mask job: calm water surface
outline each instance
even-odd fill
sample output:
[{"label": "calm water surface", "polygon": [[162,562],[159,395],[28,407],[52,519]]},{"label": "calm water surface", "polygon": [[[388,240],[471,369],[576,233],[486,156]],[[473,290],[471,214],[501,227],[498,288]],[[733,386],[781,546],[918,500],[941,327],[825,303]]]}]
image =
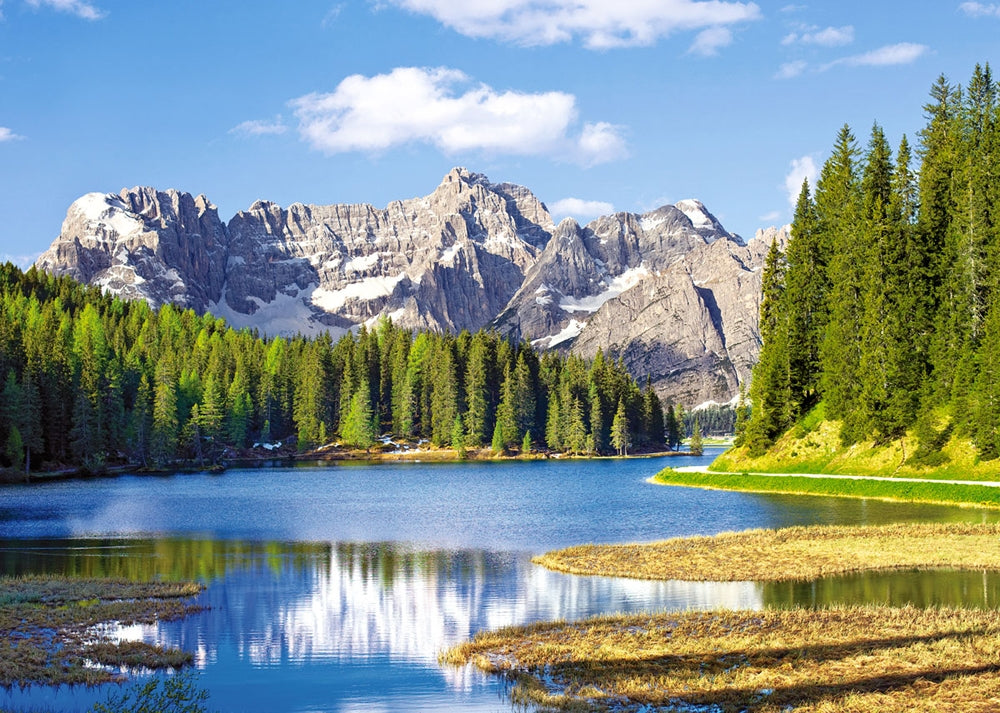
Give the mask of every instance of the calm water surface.
[{"label": "calm water surface", "polygon": [[[510,711],[499,682],[471,670],[438,666],[438,652],[484,628],[618,611],[861,602],[998,605],[1000,578],[979,573],[900,573],[789,584],[650,582],[559,575],[530,564],[531,555],[553,548],[586,542],[640,541],[741,529],[815,523],[872,524],[911,520],[980,521],[1000,519],[997,512],[845,499],[742,494],[656,486],[645,481],[665,465],[696,464],[697,458],[514,463],[347,465],[231,470],[222,475],[131,476],[0,488],[0,571],[199,579],[209,586],[201,597],[208,610],[183,621],[128,628],[119,635],[193,650],[201,684],[211,692],[210,706],[221,711]],[[0,708],[83,710],[106,695],[100,688],[0,690]]]}]

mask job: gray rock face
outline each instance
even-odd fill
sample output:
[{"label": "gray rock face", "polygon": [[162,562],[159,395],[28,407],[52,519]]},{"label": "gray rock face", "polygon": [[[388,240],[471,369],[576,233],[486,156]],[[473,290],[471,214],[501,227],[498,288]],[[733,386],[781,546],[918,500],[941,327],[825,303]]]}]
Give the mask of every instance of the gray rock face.
[{"label": "gray rock face", "polygon": [[771,237],[760,235],[747,246],[723,228],[699,201],[687,200],[643,214],[620,213],[599,218],[583,227],[568,219],[555,227],[546,208],[526,187],[492,183],[483,175],[455,168],[429,196],[390,203],[384,210],[368,205],[279,205],[260,200],[224,224],[206,197],[139,187],[116,194],[86,194],[70,206],[60,235],[36,263],[40,268],[103,287],[124,297],[143,299],[155,306],[170,302],[221,316],[237,327],[250,326],[269,334],[339,332],[385,315],[403,327],[455,331],[491,325],[514,338],[529,337],[538,345],[593,355],[598,348],[625,359],[639,379],[651,374],[661,394],[691,405],[710,399],[730,400],[740,379],[745,380],[758,354],[759,271]]},{"label": "gray rock face", "polygon": [[478,329],[493,319],[507,304],[548,239],[553,224],[544,205],[525,188],[508,184],[492,185],[484,176],[455,168],[429,197],[394,202],[382,210],[369,205],[292,205],[286,208],[260,200],[224,225],[206,199],[172,191],[161,193],[145,187],[122,191],[121,196],[88,194],[71,205],[59,237],[37,263],[41,268],[102,286],[125,297],[145,299],[154,306],[170,302],[221,315],[237,326],[253,326],[271,334],[343,329],[386,313],[402,326],[443,330]]},{"label": "gray rock face", "polygon": [[215,207],[203,196],[196,197],[173,190],[159,191],[149,188],[136,188],[116,194],[91,193],[80,198],[70,206],[59,237],[35,262],[38,267],[58,275],[69,275],[82,282],[103,285],[108,291],[130,298],[146,299],[155,304],[170,302],[200,310],[218,298],[225,280],[227,233]]},{"label": "gray rock face", "polygon": [[767,251],[775,239],[783,249],[788,239],[787,227],[759,232],[746,246],[725,238],[697,247],[663,272],[648,278],[606,303],[592,316],[572,346],[572,352],[590,358],[601,348],[609,358],[622,359],[631,373],[641,378],[648,374],[661,398],[691,406],[708,402],[729,403],[738,392],[740,382],[747,385],[760,349],[758,319],[761,291],[761,274]]},{"label": "gray rock face", "polygon": [[[497,319],[496,325],[503,333],[532,339],[538,347],[566,347],[580,333],[585,322],[604,304],[649,276],[668,268],[696,248],[718,240],[739,241],[724,230],[699,201],[688,200],[641,215],[624,213],[601,217],[582,228],[569,219],[562,222],[507,308]],[[697,227],[681,207],[685,207],[699,222]]]}]

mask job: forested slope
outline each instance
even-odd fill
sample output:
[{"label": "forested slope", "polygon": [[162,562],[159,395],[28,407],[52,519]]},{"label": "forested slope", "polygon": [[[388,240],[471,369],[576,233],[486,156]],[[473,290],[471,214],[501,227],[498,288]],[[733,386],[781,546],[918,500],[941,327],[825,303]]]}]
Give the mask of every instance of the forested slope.
[{"label": "forested slope", "polygon": [[573,453],[609,453],[631,445],[662,448],[667,425],[675,448],[679,439],[670,408],[667,419],[651,387],[641,388],[620,364],[598,357],[591,362],[550,352],[540,356],[527,342],[511,343],[490,332],[419,333],[394,327],[388,320],[333,341],[329,336],[264,339],[250,330],[233,330],[223,320],[167,305],[153,311],[145,302],[120,300],[64,277],[58,278],[33,268],[25,274],[10,264],[0,265],[0,465],[31,469],[70,465],[98,469],[112,462],[165,468],[178,462],[210,463],[239,453],[256,442],[293,441],[302,452],[333,441],[367,449],[381,433],[412,440],[427,439],[437,446],[491,447],[496,451],[526,445]]},{"label": "forested slope", "polygon": [[1000,141],[1000,113],[996,85],[988,66],[977,66],[966,87],[953,85],[942,75],[932,87],[915,156],[905,135],[894,153],[882,129],[875,124],[863,150],[849,127],[842,127],[815,187],[803,185],[786,253],[771,250],[763,278],[761,333],[764,343],[751,385],[752,416],[739,433],[742,449],[728,455],[731,463],[765,454],[791,427],[803,435],[815,425],[802,423],[807,414],[822,402],[825,417],[839,426],[839,449],[863,442],[879,447],[910,433],[911,448],[899,454],[912,465],[942,465],[961,441],[975,449],[974,461],[1000,456]]}]

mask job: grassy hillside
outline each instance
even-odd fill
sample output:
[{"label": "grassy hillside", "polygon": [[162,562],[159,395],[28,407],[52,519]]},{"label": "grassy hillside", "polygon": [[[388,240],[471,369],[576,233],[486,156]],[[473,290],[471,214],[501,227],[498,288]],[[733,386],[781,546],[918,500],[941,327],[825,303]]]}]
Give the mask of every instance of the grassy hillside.
[{"label": "grassy hillside", "polygon": [[981,461],[970,440],[952,435],[933,458],[917,461],[918,440],[911,432],[902,438],[879,444],[869,441],[844,447],[840,442],[840,422],[826,419],[821,403],[787,432],[761,457],[751,457],[746,447],[731,448],[715,460],[709,469],[719,472],[820,473],[945,479],[984,480],[1000,480],[1000,459]]}]

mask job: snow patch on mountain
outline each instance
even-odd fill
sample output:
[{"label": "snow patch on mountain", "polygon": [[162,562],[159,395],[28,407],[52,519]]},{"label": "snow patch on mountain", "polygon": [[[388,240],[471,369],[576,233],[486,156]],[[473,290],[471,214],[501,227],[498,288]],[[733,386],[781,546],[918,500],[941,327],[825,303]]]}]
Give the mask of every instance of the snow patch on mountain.
[{"label": "snow patch on mountain", "polygon": [[627,270],[613,279],[604,291],[595,295],[580,297],[563,296],[559,304],[560,308],[568,312],[596,312],[606,302],[638,284],[640,280],[650,275],[650,271],[643,264]]},{"label": "snow patch on mountain", "polygon": [[342,309],[349,300],[368,301],[389,296],[393,291],[398,283],[406,277],[405,272],[392,277],[380,276],[368,277],[337,290],[329,290],[322,288],[316,288],[311,297],[312,304],[327,312],[337,312]]},{"label": "snow patch on mountain", "polygon": [[207,311],[213,315],[224,319],[236,329],[248,328],[257,330],[270,336],[292,336],[299,334],[313,336],[323,333],[330,333],[335,339],[346,333],[346,329],[324,325],[316,319],[316,313],[308,304],[316,288],[314,284],[292,295],[279,292],[272,301],[266,302],[254,296],[247,298],[258,307],[253,314],[246,314],[235,310],[228,305],[225,288],[218,303],[209,303]]},{"label": "snow patch on mountain", "polygon": [[537,347],[549,349],[579,336],[587,324],[572,318],[564,329],[556,334],[532,340],[531,344]]},{"label": "snow patch on mountain", "polygon": [[110,193],[104,194],[95,192],[86,194],[73,203],[71,207],[80,213],[87,223],[88,228],[114,234],[121,237],[143,232],[144,224],[141,218],[130,211],[119,196]]}]

